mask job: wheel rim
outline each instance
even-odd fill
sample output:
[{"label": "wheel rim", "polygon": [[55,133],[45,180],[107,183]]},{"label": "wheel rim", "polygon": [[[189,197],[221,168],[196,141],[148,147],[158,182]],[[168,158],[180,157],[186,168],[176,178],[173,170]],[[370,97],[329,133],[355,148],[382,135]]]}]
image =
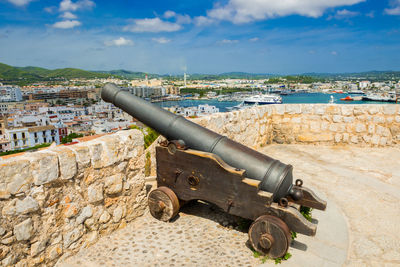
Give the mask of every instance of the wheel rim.
[{"label": "wheel rim", "polygon": [[150,192],[148,199],[148,203],[150,211],[153,217],[159,220],[163,221],[167,221],[171,219],[176,216],[179,211],[179,201],[176,195],[172,190],[167,187],[160,187]]},{"label": "wheel rim", "polygon": [[291,238],[290,231],[285,222],[278,218],[274,216],[269,215],[265,215],[258,218],[253,223],[250,227],[249,232],[249,239],[251,244],[256,251],[264,255],[267,255],[273,258],[281,257],[285,255],[289,247]]}]

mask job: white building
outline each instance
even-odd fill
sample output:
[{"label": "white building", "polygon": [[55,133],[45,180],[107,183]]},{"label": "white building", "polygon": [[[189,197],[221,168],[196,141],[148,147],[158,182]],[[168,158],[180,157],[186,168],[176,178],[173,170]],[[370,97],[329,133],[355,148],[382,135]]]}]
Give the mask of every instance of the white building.
[{"label": "white building", "polygon": [[370,87],[371,83],[370,81],[363,81],[359,82],[359,87],[362,91],[362,89],[366,89],[366,88]]},{"label": "white building", "polygon": [[23,97],[22,96],[21,90],[19,87],[13,86],[0,86],[0,102],[17,102],[22,101]]}]

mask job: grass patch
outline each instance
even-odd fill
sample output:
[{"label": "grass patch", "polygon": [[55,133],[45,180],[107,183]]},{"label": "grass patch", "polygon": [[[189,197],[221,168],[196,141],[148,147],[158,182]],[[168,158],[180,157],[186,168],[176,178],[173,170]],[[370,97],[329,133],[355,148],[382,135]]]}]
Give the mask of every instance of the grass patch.
[{"label": "grass patch", "polygon": [[131,129],[135,129],[139,130],[143,133],[144,137],[144,148],[146,149],[158,138],[160,134],[153,129],[149,127],[143,128],[139,127],[135,125],[130,126]]},{"label": "grass patch", "polygon": [[266,256],[260,255],[262,254],[258,252],[253,250],[253,256],[260,259],[261,263],[265,263],[268,260],[272,260],[276,263],[274,264],[279,264],[283,262],[281,261],[285,261],[292,257],[292,256],[288,251],[284,256],[274,259],[270,258],[267,254]]},{"label": "grass patch", "polygon": [[0,156],[15,154],[24,152],[32,150],[35,150],[41,148],[48,147],[52,144],[48,143],[42,143],[44,144],[37,145],[33,147],[25,148],[27,149],[15,150],[3,152],[0,153]]},{"label": "grass patch", "polygon": [[311,222],[312,220],[312,208],[307,207],[303,206],[300,207],[300,212],[307,220]]}]

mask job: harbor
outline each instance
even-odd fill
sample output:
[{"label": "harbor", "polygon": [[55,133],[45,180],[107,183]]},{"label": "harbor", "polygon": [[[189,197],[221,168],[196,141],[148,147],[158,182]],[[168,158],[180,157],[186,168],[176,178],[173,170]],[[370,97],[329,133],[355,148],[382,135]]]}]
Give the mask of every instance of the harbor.
[{"label": "harbor", "polygon": [[[359,95],[343,93],[334,93],[330,94],[324,93],[291,93],[293,94],[281,95],[280,96],[282,99],[282,103],[287,104],[356,104],[382,104],[382,101],[366,100],[363,95]],[[165,108],[176,107],[181,107],[185,108],[190,107],[195,107],[207,104],[211,106],[214,106],[219,109],[220,112],[226,112],[230,111],[230,107],[238,106],[244,101],[241,99],[231,100],[226,97],[221,101],[220,98],[196,99],[192,97],[188,97],[186,98],[181,98],[181,100],[167,101],[157,102],[156,104],[160,106]],[[341,100],[348,96],[349,96],[354,100],[350,101]],[[393,102],[385,102],[388,104],[397,104],[394,100]]]}]

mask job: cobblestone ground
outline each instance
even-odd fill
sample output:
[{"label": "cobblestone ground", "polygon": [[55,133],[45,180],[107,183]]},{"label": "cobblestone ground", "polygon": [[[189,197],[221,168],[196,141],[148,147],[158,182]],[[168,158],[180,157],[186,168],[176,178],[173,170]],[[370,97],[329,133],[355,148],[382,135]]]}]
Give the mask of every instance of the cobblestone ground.
[{"label": "cobblestone ground", "polygon": [[[316,237],[299,236],[292,244],[289,251],[293,256],[287,261],[283,262],[281,266],[400,266],[400,245],[399,241],[400,225],[400,148],[386,148],[382,149],[288,145],[272,145],[262,149],[263,152],[286,163],[294,165],[295,178],[302,178],[306,186],[312,188],[323,198],[328,199],[328,207],[325,212],[313,211],[313,217],[319,221]],[[253,254],[247,246],[247,232],[240,231],[242,224],[240,219],[228,215],[208,205],[198,203],[186,206],[182,209],[178,218],[170,223],[159,222],[147,214],[108,237],[104,237],[91,247],[82,249],[77,255],[59,260],[58,266],[216,266],[241,266],[276,265],[270,259],[263,264],[259,258],[254,258]]]}]

